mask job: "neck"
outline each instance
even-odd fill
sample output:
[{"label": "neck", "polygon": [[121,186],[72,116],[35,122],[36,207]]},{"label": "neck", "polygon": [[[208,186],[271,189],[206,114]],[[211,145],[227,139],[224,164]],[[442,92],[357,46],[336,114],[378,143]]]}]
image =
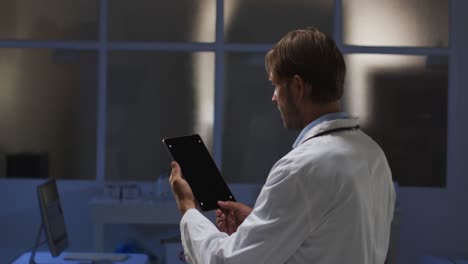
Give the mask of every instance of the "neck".
[{"label": "neck", "polygon": [[341,110],[340,101],[336,101],[334,102],[322,104],[312,103],[308,105],[304,108],[302,122],[301,126],[303,128],[313,121],[322,116],[326,114],[340,112]]}]

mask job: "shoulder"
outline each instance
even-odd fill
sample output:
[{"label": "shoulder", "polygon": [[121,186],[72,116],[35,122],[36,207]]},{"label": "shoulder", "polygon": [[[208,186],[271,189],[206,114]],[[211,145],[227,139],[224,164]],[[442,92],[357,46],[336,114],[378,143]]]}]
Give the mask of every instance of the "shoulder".
[{"label": "shoulder", "polygon": [[270,172],[265,185],[269,186],[288,182],[293,184],[297,184],[303,182],[303,178],[309,177],[318,177],[316,172],[323,164],[323,150],[303,146],[299,146],[288,153],[275,163]]},{"label": "shoulder", "polygon": [[279,160],[273,167],[270,173],[271,180],[279,180],[286,177],[306,178],[300,180],[307,182],[312,181],[317,182],[324,181],[329,183],[336,182],[334,178],[349,174],[357,169],[357,167],[366,166],[377,160],[386,158],[379,146],[373,140],[360,130],[353,130],[312,138],[302,143]]}]

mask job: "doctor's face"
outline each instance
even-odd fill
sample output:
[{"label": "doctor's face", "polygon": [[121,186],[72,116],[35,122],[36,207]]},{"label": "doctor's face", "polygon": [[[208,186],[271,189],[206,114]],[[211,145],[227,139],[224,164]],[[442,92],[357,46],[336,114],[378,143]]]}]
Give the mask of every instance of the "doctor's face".
[{"label": "doctor's face", "polygon": [[285,128],[290,129],[300,129],[301,125],[299,111],[293,100],[291,88],[292,80],[287,80],[281,81],[274,78],[270,76],[270,80],[275,88],[272,98],[272,102],[276,105],[281,115]]}]

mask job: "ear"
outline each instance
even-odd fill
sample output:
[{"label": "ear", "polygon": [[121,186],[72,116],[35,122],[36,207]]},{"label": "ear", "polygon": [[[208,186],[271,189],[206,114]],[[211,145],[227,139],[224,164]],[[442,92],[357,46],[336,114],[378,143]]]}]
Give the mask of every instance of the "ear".
[{"label": "ear", "polygon": [[307,93],[306,94],[306,89],[305,85],[306,85],[304,81],[299,75],[295,74],[292,79],[293,97],[297,102],[305,98]]}]

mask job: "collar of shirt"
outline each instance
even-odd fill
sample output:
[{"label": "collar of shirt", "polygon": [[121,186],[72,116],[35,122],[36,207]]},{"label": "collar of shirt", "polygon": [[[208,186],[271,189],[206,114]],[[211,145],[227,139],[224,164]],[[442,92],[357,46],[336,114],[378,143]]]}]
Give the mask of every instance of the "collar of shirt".
[{"label": "collar of shirt", "polygon": [[310,123],[304,128],[303,129],[295,141],[292,147],[296,148],[302,140],[305,134],[314,127],[319,124],[323,122],[328,121],[339,119],[348,119],[351,117],[345,112],[334,112],[336,113],[331,113],[323,115],[316,119]]}]

